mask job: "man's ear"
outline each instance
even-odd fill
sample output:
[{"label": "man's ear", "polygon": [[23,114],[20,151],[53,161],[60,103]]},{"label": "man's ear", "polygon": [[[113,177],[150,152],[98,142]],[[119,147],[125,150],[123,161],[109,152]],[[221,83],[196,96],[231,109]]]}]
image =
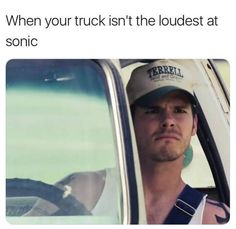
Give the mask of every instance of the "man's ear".
[{"label": "man's ear", "polygon": [[193,122],[192,135],[193,137],[197,132],[198,120],[198,116],[195,114],[193,118]]}]

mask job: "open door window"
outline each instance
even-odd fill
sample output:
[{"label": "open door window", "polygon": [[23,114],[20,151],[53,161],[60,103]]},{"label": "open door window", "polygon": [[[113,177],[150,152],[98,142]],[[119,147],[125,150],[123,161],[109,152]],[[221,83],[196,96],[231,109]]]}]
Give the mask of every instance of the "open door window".
[{"label": "open door window", "polygon": [[[225,203],[229,205],[229,192],[230,176],[229,172],[230,166],[230,148],[230,138],[229,134],[230,122],[229,115],[230,111],[229,96],[228,91],[223,82],[220,74],[223,68],[225,81],[229,82],[229,75],[227,75],[229,64],[225,61],[220,60],[220,66],[218,61],[203,59],[205,60],[185,59],[174,60],[189,67],[195,85],[194,89],[194,93],[198,103],[198,114],[199,124],[197,136],[193,138],[190,146],[185,155],[184,167],[182,171],[182,179],[193,187],[207,193],[212,198]],[[154,59],[134,60],[125,59],[120,62],[123,67],[122,72],[124,84],[126,85],[133,70],[139,66],[155,61]]]}]

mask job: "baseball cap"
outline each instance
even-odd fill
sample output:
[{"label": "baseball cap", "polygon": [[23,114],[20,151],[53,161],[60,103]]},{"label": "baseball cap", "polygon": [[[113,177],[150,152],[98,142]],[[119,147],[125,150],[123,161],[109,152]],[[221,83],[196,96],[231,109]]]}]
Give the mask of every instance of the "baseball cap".
[{"label": "baseball cap", "polygon": [[134,104],[135,102],[141,106],[145,106],[149,105],[152,101],[160,99],[163,96],[171,92],[178,90],[185,92],[189,96],[191,103],[195,104],[196,102],[193,91],[193,79],[191,74],[187,67],[181,64],[174,60],[163,59],[165,60],[158,60],[148,64],[139,67],[133,70],[129,81],[127,85],[127,92],[129,100],[130,105]]}]

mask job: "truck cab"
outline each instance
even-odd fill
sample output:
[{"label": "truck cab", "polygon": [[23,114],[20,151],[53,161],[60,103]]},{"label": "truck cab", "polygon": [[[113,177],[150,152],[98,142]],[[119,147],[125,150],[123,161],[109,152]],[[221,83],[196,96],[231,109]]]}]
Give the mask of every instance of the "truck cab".
[{"label": "truck cab", "polygon": [[[13,59],[6,64],[6,219],[13,224],[146,224],[146,213],[139,159],[131,114],[126,91],[126,86],[132,70],[137,67],[155,61],[153,59],[21,59]],[[192,186],[206,193],[212,198],[230,205],[230,101],[228,89],[222,76],[229,67],[227,62],[223,60],[193,59],[179,59],[178,62],[187,65],[197,83],[194,92],[199,107],[198,116],[199,122],[197,136],[193,138],[189,149],[186,153],[182,174],[183,180]]]}]

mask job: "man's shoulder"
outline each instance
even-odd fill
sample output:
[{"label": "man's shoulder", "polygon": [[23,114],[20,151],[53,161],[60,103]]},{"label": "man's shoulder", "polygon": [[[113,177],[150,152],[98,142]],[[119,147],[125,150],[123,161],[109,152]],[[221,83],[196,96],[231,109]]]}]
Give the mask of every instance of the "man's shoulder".
[{"label": "man's shoulder", "polygon": [[229,207],[225,204],[221,202],[216,201],[211,199],[206,199],[206,203],[204,211],[203,220],[203,224],[224,224],[228,222],[230,218],[230,214]]}]

